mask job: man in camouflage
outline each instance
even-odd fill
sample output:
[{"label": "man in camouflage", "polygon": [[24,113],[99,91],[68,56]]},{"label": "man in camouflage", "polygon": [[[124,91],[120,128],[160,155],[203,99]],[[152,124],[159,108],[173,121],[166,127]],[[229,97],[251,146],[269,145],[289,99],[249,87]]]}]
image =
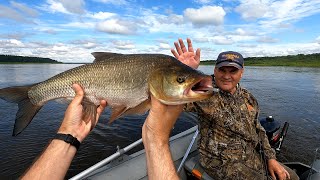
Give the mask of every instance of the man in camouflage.
[{"label": "man in camouflage", "polygon": [[[219,54],[214,71],[214,79],[213,86],[219,88],[220,92],[215,94],[209,99],[198,102],[191,103],[186,105],[185,110],[198,113],[199,120],[200,138],[198,147],[200,155],[200,163],[207,173],[215,179],[230,179],[234,180],[239,179],[267,179],[264,161],[265,158],[269,173],[272,178],[281,180],[286,179],[298,179],[298,177],[293,171],[277,162],[274,150],[270,146],[264,129],[260,124],[258,120],[259,107],[257,101],[251,93],[239,85],[239,82],[242,77],[244,64],[242,55],[236,52],[228,51]],[[179,43],[175,42],[176,51],[172,48],[173,55],[182,62],[194,68],[198,68],[200,61],[200,48],[194,53],[192,46],[191,40],[187,38],[188,46],[188,51],[180,38]],[[259,152],[262,148],[264,151],[264,159]]]}]

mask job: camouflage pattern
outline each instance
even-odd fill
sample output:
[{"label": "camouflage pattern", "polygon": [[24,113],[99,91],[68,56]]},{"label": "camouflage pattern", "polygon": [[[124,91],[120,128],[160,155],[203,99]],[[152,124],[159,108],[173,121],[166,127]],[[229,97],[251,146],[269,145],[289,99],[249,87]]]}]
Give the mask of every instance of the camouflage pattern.
[{"label": "camouflage pattern", "polygon": [[275,152],[270,146],[264,129],[261,125],[258,119],[258,115],[259,109],[257,101],[251,93],[238,85],[236,91],[233,95],[227,92],[220,91],[210,98],[199,102],[190,103],[185,106],[185,111],[189,111],[197,113],[199,118],[200,139],[198,144],[200,155],[200,163],[208,174],[215,179],[230,179],[234,180],[239,179],[266,179],[263,161],[257,149],[259,146],[259,139],[261,139],[267,159],[276,159]]}]

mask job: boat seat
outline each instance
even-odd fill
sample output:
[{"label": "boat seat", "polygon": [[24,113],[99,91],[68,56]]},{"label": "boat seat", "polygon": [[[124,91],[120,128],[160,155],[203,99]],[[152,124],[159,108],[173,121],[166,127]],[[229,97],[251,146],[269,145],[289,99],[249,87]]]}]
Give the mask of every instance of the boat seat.
[{"label": "boat seat", "polygon": [[199,156],[193,156],[186,161],[184,165],[185,170],[194,178],[192,179],[203,180],[213,180],[213,178],[206,173],[202,167],[199,162]]}]

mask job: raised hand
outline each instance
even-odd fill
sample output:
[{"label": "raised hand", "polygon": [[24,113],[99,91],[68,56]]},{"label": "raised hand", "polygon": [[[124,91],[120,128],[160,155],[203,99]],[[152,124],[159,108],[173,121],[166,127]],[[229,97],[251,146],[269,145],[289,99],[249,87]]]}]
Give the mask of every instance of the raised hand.
[{"label": "raised hand", "polygon": [[176,50],[172,49],[171,50],[172,54],[179,60],[183,63],[195,69],[197,69],[200,63],[200,49],[198,48],[195,53],[190,39],[191,38],[187,38],[188,49],[186,48],[182,39],[180,38],[177,40],[180,42],[174,42],[174,43]]}]

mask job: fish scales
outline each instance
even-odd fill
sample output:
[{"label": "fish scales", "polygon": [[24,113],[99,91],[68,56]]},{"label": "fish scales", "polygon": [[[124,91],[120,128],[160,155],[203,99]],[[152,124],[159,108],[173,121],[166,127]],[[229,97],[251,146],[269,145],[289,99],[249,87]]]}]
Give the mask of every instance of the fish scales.
[{"label": "fish scales", "polygon": [[99,105],[101,100],[106,100],[112,109],[112,113],[109,122],[111,122],[123,115],[130,114],[137,114],[145,112],[150,108],[150,94],[163,103],[170,105],[182,104],[208,98],[213,94],[212,87],[212,77],[204,74],[185,65],[171,56],[159,54],[130,54],[126,55],[113,53],[99,52],[93,54],[96,58],[92,64],[86,64],[66,71],[56,75],[42,82],[29,86],[11,87],[0,89],[0,98],[10,102],[18,103],[19,108],[16,117],[13,134],[15,136],[22,132],[45,103],[51,100],[61,98],[71,98],[76,95],[72,87],[73,83],[81,85],[85,93],[83,105],[84,112],[84,116],[94,118],[96,111],[96,105]]},{"label": "fish scales", "polygon": [[[98,63],[82,65],[59,74],[31,88],[29,92],[29,96],[33,104],[41,105],[45,102],[58,97],[74,97],[75,94],[72,88],[72,84],[76,83],[82,86],[89,100],[95,104],[98,105],[102,99],[106,99],[110,103],[117,102],[121,103],[127,99],[126,94],[130,95],[128,101],[132,102],[136,94],[145,94],[144,99],[147,95],[147,80],[151,70],[155,67],[170,66],[172,60],[167,57],[159,58],[160,57],[152,58],[140,58],[136,54],[119,59],[109,59]],[[115,76],[114,74],[119,74]]]}]

